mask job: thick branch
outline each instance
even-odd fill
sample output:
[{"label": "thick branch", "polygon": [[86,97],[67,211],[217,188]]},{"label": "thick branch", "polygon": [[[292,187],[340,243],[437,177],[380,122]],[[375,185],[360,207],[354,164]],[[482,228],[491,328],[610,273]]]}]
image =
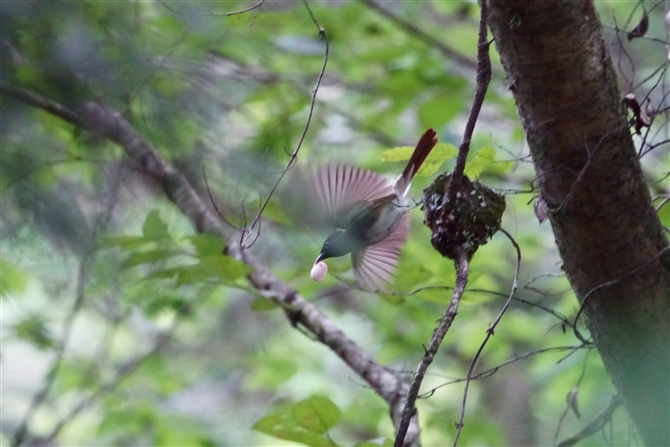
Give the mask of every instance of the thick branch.
[{"label": "thick branch", "polygon": [[668,243],[651,201],[629,130],[620,92],[593,2],[490,0],[490,24],[527,138],[537,173],[542,198],[549,208],[549,217],[563,262],[563,267],[579,300],[583,303],[588,325],[606,367],[642,438],[647,445],[670,446],[670,255],[661,253]]}]

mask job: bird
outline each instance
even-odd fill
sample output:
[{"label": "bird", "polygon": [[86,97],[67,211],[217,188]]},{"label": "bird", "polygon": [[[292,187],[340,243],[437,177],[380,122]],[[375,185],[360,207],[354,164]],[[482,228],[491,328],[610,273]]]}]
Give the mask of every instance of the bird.
[{"label": "bird", "polygon": [[427,130],[419,140],[406,166],[398,178],[393,183],[374,171],[343,164],[330,164],[317,168],[311,178],[311,187],[316,198],[317,211],[325,214],[334,229],[326,239],[315,261],[310,275],[313,280],[321,281],[329,270],[324,260],[351,254],[352,264],[356,281],[361,288],[368,291],[384,291],[394,276],[401,250],[409,234],[409,210],[413,207],[408,203],[407,196],[412,179],[437,143],[437,132],[432,128]]}]

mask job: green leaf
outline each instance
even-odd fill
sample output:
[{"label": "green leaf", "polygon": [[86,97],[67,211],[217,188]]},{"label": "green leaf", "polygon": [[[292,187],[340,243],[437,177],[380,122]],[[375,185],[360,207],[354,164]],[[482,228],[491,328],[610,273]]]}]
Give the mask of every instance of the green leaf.
[{"label": "green leaf", "polygon": [[[186,267],[172,267],[172,268],[159,269],[155,270],[146,276],[145,279],[171,279],[176,277],[179,275],[180,271]],[[186,266],[187,268],[191,266]]]},{"label": "green leaf", "polygon": [[341,411],[332,401],[325,397],[319,396],[313,396],[295,404],[292,409],[293,417],[300,426],[310,431],[319,433],[323,433],[331,429],[341,419]]},{"label": "green leaf", "polygon": [[333,446],[337,445],[325,434],[341,419],[341,413],[338,407],[330,400],[321,396],[313,396],[268,416],[254,423],[253,429],[277,438],[288,440],[311,446]]},{"label": "green leaf", "polygon": [[381,155],[382,161],[389,161],[391,162],[396,161],[400,161],[409,160],[414,150],[414,147],[406,146],[401,146],[390,149],[384,150]]},{"label": "green leaf", "polygon": [[357,444],[356,447],[392,447],[394,444],[393,440],[386,438],[384,438],[383,443],[379,444],[379,443],[368,442],[364,442],[360,444]]},{"label": "green leaf", "polygon": [[151,294],[143,296],[141,300],[134,300],[147,317],[155,317],[167,310],[173,311],[179,314],[184,312],[185,309],[188,309],[188,302],[183,297],[174,295],[164,294]]},{"label": "green leaf", "polygon": [[164,239],[169,237],[168,227],[166,223],[160,218],[160,213],[156,210],[151,210],[148,214],[142,226],[142,233],[145,238],[154,239]]},{"label": "green leaf", "polygon": [[45,350],[53,348],[55,346],[55,342],[50,333],[42,316],[40,315],[29,315],[14,325],[13,330],[15,334],[18,338],[28,342],[40,350]]},{"label": "green leaf", "polygon": [[465,173],[468,177],[472,179],[476,179],[487,166],[492,162],[495,155],[495,150],[490,147],[483,147],[477,151],[473,159],[469,160],[466,164]]},{"label": "green leaf", "polygon": [[185,265],[157,270],[147,275],[146,279],[176,278],[176,286],[178,287],[183,285],[204,282],[208,280],[222,280],[225,282],[231,282],[247,276],[254,270],[242,262],[221,254],[200,259],[197,264]]},{"label": "green leaf", "polygon": [[219,237],[214,235],[205,233],[189,237],[187,239],[194,248],[196,257],[201,258],[216,255],[221,255],[225,247],[223,240]]},{"label": "green leaf", "polygon": [[180,253],[171,249],[156,249],[147,251],[131,253],[122,263],[122,267],[129,268],[140,265],[165,260],[171,257],[179,255]]},{"label": "green leaf", "polygon": [[321,434],[307,431],[298,425],[294,420],[284,413],[278,413],[266,417],[256,422],[252,427],[252,429],[279,439],[291,441],[310,446],[335,446],[332,440]]},{"label": "green leaf", "polygon": [[21,270],[1,257],[0,260],[0,298],[10,294],[15,295],[21,294],[25,291],[27,283],[27,279]]},{"label": "green leaf", "polygon": [[429,177],[436,173],[441,167],[445,161],[456,157],[458,153],[458,149],[453,145],[446,143],[438,143],[429,155],[416,175],[419,177]]},{"label": "green leaf", "polygon": [[[442,165],[445,161],[456,157],[458,153],[458,149],[453,145],[445,143],[438,143],[432,151],[417,174],[417,176],[426,177],[433,175]],[[382,161],[402,161],[409,160],[415,148],[408,146],[403,146],[386,150],[381,153]]]},{"label": "green leaf", "polygon": [[145,245],[154,241],[141,236],[117,236],[113,237],[106,237],[102,238],[102,245],[106,247],[118,247],[126,249],[133,249],[141,247]]}]

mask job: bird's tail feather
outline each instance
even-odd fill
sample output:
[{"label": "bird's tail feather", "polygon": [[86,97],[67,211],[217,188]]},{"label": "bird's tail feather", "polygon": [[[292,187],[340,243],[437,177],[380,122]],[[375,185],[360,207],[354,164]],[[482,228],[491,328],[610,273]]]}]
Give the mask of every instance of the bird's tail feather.
[{"label": "bird's tail feather", "polygon": [[422,136],[416,146],[414,151],[401,175],[396,179],[395,188],[399,196],[405,196],[408,190],[412,179],[437,143],[438,142],[436,130],[430,128]]}]

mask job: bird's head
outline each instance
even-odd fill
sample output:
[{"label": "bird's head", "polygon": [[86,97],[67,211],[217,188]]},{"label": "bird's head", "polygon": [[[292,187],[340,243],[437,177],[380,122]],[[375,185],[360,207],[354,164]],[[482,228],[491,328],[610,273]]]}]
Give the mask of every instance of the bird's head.
[{"label": "bird's head", "polygon": [[327,258],[337,257],[345,255],[360,247],[359,246],[347,230],[338,229],[329,235],[322,247],[321,251],[316,260],[315,264]]}]

